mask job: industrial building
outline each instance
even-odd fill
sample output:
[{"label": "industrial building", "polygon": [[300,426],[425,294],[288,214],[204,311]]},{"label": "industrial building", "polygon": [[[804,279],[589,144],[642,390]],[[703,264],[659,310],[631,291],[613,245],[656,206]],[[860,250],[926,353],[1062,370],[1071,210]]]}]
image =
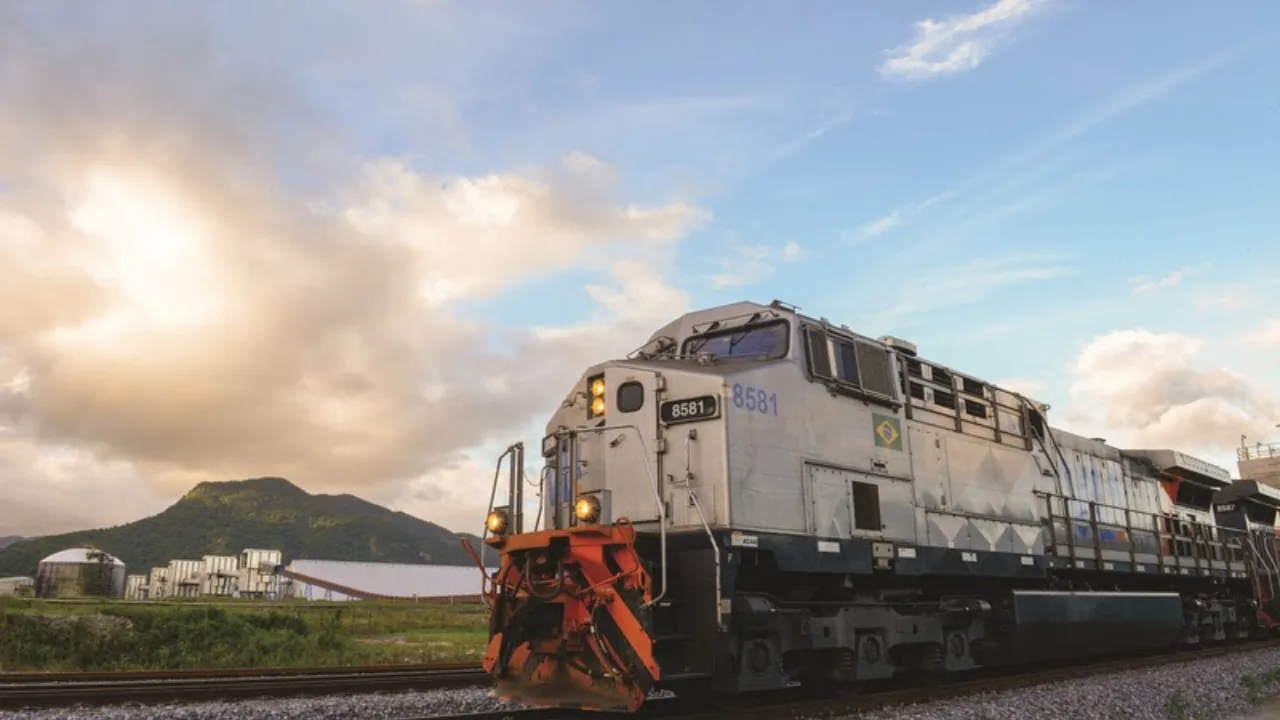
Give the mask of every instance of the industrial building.
[{"label": "industrial building", "polygon": [[1243,446],[1238,450],[1238,469],[1241,480],[1252,480],[1280,490],[1280,442],[1266,444],[1260,443]]},{"label": "industrial building", "polygon": [[125,599],[138,599],[141,595],[142,589],[146,587],[148,582],[148,575],[136,574],[128,574],[126,577],[125,594],[124,595]]},{"label": "industrial building", "polygon": [[196,597],[200,595],[201,583],[201,572],[203,565],[202,560],[170,559],[166,575],[167,581],[168,597]]},{"label": "industrial building", "polygon": [[227,556],[205,555],[202,559],[201,582],[199,593],[203,596],[218,596],[229,597],[234,595],[238,586],[238,558],[234,556]]},{"label": "industrial building", "polygon": [[161,567],[155,567],[150,570],[147,583],[135,589],[140,593],[136,597],[132,597],[128,599],[160,599],[168,597],[167,587],[168,583],[168,565]]},{"label": "industrial building", "polygon": [[40,562],[36,578],[0,578],[0,596],[32,593],[39,597],[122,597],[129,600],[161,600],[173,598],[230,597],[272,599],[289,597],[321,601],[398,600],[450,603],[479,602],[482,578],[477,567],[461,566],[296,559],[286,567],[282,564],[283,553],[276,549],[248,548],[236,555],[205,555],[200,560],[176,558],[145,573],[128,573],[124,561],[94,548],[72,548],[49,556]]},{"label": "industrial building", "polygon": [[257,549],[249,548],[236,555],[205,555],[200,559],[171,559],[167,565],[152,568],[147,574],[130,575],[126,583],[125,599],[136,600],[158,600],[172,598],[229,597],[275,598],[281,596],[281,578],[277,572],[282,562],[282,551],[273,549]]},{"label": "industrial building", "polygon": [[33,594],[35,581],[34,578],[23,576],[0,578],[0,597],[25,597]]},{"label": "industrial building", "polygon": [[281,550],[259,549],[250,548],[241,551],[237,567],[237,593],[239,597],[261,598],[280,597],[280,577],[276,570],[282,565],[283,556]]},{"label": "industrial building", "polygon": [[367,600],[430,600],[440,602],[480,602],[482,575],[477,567],[297,559],[280,573],[291,582],[291,596],[311,600],[336,601]]},{"label": "industrial building", "polygon": [[89,547],[83,547],[64,550],[44,558],[38,565],[35,581],[35,593],[37,597],[46,598],[96,597],[121,597],[126,593],[126,563],[105,552]]}]

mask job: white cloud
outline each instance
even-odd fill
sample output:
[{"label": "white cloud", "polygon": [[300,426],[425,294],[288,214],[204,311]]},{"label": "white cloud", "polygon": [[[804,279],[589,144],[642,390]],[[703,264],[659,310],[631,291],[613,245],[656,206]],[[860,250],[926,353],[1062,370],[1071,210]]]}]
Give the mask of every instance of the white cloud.
[{"label": "white cloud", "polygon": [[1205,272],[1211,267],[1211,263],[1203,263],[1196,265],[1183,267],[1176,269],[1157,279],[1153,280],[1146,276],[1142,276],[1132,279],[1131,282],[1134,286],[1132,293],[1136,295],[1150,292],[1159,289],[1176,287],[1189,276]]},{"label": "white cloud", "polygon": [[1266,320],[1259,328],[1244,335],[1240,338],[1240,342],[1247,346],[1262,348],[1280,348],[1280,318]]},{"label": "white cloud", "polygon": [[950,75],[974,69],[991,55],[998,46],[1008,41],[1010,31],[1022,21],[1048,6],[1048,0],[999,0],[969,15],[954,16],[944,20],[926,19],[915,23],[916,34],[914,39],[889,51],[887,58],[880,67],[881,76],[915,81]]},{"label": "white cloud", "polygon": [[1113,444],[1130,447],[1167,447],[1208,454],[1221,453],[1238,445],[1241,434],[1262,438],[1270,433],[1280,415],[1280,405],[1274,391],[1245,376],[1220,367],[1208,367],[1197,361],[1206,344],[1202,339],[1174,333],[1158,334],[1142,330],[1123,330],[1096,337],[1081,352],[1072,366],[1071,409],[1067,417],[1072,423],[1087,428],[1086,434],[1106,436]]},{"label": "white cloud", "polygon": [[[952,212],[944,214],[939,220],[945,227],[953,227],[960,216],[1007,214],[1007,209],[1043,200],[1045,179],[1062,172],[1065,159],[1053,160],[1054,155],[1074,141],[1116,119],[1157,101],[1189,83],[1232,62],[1252,47],[1245,44],[1176,69],[1164,75],[1123,88],[1101,104],[1083,112],[1039,140],[958,184],[921,201],[905,203],[879,218],[864,224],[859,230],[856,240],[904,227],[933,214],[941,207],[952,207]],[[1089,181],[1083,187],[1097,186],[1105,177],[1090,169],[1076,179]],[[1051,188],[1049,191],[1060,192],[1066,188]],[[1072,180],[1069,185],[1082,184]]]},{"label": "white cloud", "polygon": [[795,153],[826,135],[848,124],[854,120],[857,114],[855,109],[850,103],[841,103],[835,110],[818,121],[814,127],[797,137],[782,143],[774,153],[777,158],[785,157]]},{"label": "white cloud", "polygon": [[956,192],[948,190],[928,198],[922,201],[902,206],[881,217],[860,226],[854,240],[856,242],[880,235],[903,225],[921,215],[931,207],[949,200]]},{"label": "white cloud", "polygon": [[173,500],[141,476],[137,469],[127,462],[104,462],[95,458],[91,452],[73,447],[33,443],[21,433],[5,426],[0,406],[0,486],[4,500],[0,504],[0,535],[30,536],[56,532],[108,527],[133,520],[142,515],[159,511]]},{"label": "white cloud", "polygon": [[1072,268],[1061,255],[1031,255],[996,257],[976,260],[919,274],[906,286],[899,285],[899,294],[888,307],[878,304],[870,322],[890,326],[900,323],[908,317],[978,301],[1005,287],[1031,282],[1054,279],[1072,273]]},{"label": "white cloud", "polygon": [[881,234],[902,225],[902,218],[906,210],[903,208],[898,208],[886,215],[860,226],[858,234],[860,238],[873,237]]},{"label": "white cloud", "polygon": [[[73,524],[113,523],[155,511],[199,481],[279,474],[312,491],[395,497],[394,488],[454,480],[470,448],[512,439],[548,411],[585,365],[632,349],[684,307],[685,296],[665,281],[665,264],[683,235],[708,215],[688,202],[636,205],[620,195],[618,168],[579,152],[554,165],[457,177],[430,172],[403,158],[361,156],[344,147],[285,77],[239,72],[201,50],[203,30],[160,18],[161,26],[124,43],[119,35],[72,23],[44,33],[0,22],[0,63],[7,71],[0,112],[0,267],[0,533],[66,530]],[[464,317],[455,308],[459,301],[501,298],[534,278],[554,276],[588,265],[608,269],[579,299],[591,316],[587,323],[543,331],[507,330]],[[444,503],[422,506],[425,518],[457,527],[475,526],[474,507]]]},{"label": "white cloud", "polygon": [[753,284],[772,274],[777,263],[795,261],[802,256],[803,250],[797,242],[789,241],[780,248],[763,244],[744,244],[736,241],[736,235],[730,235],[734,240],[726,256],[719,260],[721,271],[711,276],[710,281],[714,290]]}]

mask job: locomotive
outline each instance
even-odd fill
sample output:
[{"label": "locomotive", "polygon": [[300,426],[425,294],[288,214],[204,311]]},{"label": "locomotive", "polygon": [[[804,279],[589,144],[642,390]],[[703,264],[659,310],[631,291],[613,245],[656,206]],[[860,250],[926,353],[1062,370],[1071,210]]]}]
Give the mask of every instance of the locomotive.
[{"label": "locomotive", "polygon": [[[1280,494],[1232,482],[1229,471],[1172,449],[1123,449],[1050,426],[1047,405],[919,356],[915,345],[894,337],[872,339],[776,300],[769,304],[741,302],[688,313],[662,327],[629,356],[588,367],[546,424],[539,479],[526,478],[524,444],[512,445],[497,462],[482,547],[498,551],[498,569],[485,575],[491,638],[482,662],[501,698],[567,709],[636,711],[656,689],[711,698],[731,708],[763,692],[803,686],[838,695],[857,692],[865,682],[910,675],[926,682],[975,668],[1237,641],[1266,635],[1279,586],[1274,524]],[[525,509],[525,487],[537,488],[536,513]],[[1226,518],[1215,521],[1215,497]],[[495,504],[504,477],[506,498]]]}]

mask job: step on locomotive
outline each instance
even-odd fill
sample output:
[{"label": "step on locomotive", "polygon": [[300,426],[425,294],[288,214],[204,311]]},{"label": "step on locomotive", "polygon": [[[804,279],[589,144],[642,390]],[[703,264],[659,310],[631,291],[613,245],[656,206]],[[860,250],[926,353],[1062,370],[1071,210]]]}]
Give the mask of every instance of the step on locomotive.
[{"label": "step on locomotive", "polygon": [[485,575],[491,639],[482,661],[501,697],[535,705],[592,710],[636,711],[659,688],[732,702],[799,685],[837,694],[856,692],[864,682],[908,675],[928,679],[981,667],[1247,640],[1270,632],[1278,586],[1274,492],[1233,482],[1227,470],[1173,449],[1124,449],[1051,427],[1046,404],[919,356],[914,344],[892,337],[872,339],[776,300],[768,305],[745,302],[690,312],[659,329],[636,352],[586,368],[547,423],[538,478],[526,478],[525,446],[513,444],[498,462],[490,505],[483,543],[499,555],[498,570]]}]

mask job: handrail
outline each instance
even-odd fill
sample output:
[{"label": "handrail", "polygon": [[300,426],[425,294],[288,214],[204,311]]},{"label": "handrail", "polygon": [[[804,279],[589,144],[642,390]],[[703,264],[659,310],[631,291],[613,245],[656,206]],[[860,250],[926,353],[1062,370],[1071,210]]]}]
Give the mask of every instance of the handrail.
[{"label": "handrail", "polygon": [[[1050,452],[1046,444],[1046,439],[1051,443],[1061,462],[1061,467],[1066,470],[1068,482],[1074,491],[1074,482],[1072,481],[1070,467],[1066,457],[1053,435],[1047,416],[1034,407],[1030,400],[1019,393],[1011,393],[1019,402],[1023,411],[1034,410],[1040,414],[1042,433],[1037,433],[1033,427],[1023,427],[1025,435],[1034,439],[1050,463],[1059,493],[1063,491],[1062,483],[1063,479],[1058,462]],[[1025,411],[1022,417],[1027,418]]]},{"label": "handrail", "polygon": [[714,552],[715,582],[715,611],[717,628],[721,631],[725,630],[721,605],[722,588],[721,583],[721,566],[720,549],[694,491],[690,489],[688,495],[690,502],[694,507],[706,532]]},{"label": "handrail", "polygon": [[[572,437],[580,434],[593,433],[600,434],[608,431],[621,430],[630,430],[634,432],[640,445],[640,455],[653,491],[658,515],[662,591],[641,607],[651,607],[666,595],[668,587],[666,526],[667,518],[663,501],[658,486],[657,476],[650,461],[642,433],[635,424],[618,424],[587,428],[561,429],[553,433],[558,437]],[[608,444],[615,448],[620,442],[616,438]]]},{"label": "handrail", "polygon": [[1237,450],[1237,454],[1238,460],[1251,460],[1269,458],[1280,458],[1280,442],[1264,443],[1258,442],[1253,447],[1243,446]]},{"label": "handrail", "polygon": [[533,530],[535,533],[540,529],[543,511],[543,507],[546,503],[547,476],[556,469],[548,465],[543,467],[539,474],[538,501],[538,509]]},{"label": "handrail", "polygon": [[[488,506],[486,513],[493,511],[498,482],[501,472],[503,462],[509,454],[513,457],[509,475],[508,502],[512,503],[512,521],[515,525],[514,532],[520,532],[523,516],[523,508],[517,505],[523,505],[523,493],[520,484],[523,480],[523,442],[517,442],[507,447],[497,458]],[[487,547],[488,525],[486,516],[486,522],[482,531],[479,559],[482,569],[484,566],[485,552]]]},{"label": "handrail", "polygon": [[[1180,555],[1175,545],[1180,541],[1200,542],[1207,549],[1219,550],[1228,563],[1232,561],[1227,550],[1232,540],[1249,539],[1249,532],[1212,523],[1205,523],[1163,514],[1146,512],[1073,497],[1062,494],[1035,491],[1034,494],[1044,497],[1049,511],[1050,535],[1056,544],[1056,530],[1051,523],[1059,517],[1053,510],[1055,500],[1061,500],[1064,513],[1061,517],[1065,524],[1068,542],[1074,555],[1075,544],[1073,526],[1077,523],[1082,523],[1090,528],[1093,537],[1087,546],[1099,550],[1103,549],[1098,527],[1124,529],[1126,533],[1125,543],[1128,548],[1123,552],[1137,552],[1132,534],[1135,530],[1154,534],[1158,540],[1168,538],[1172,540],[1170,552],[1166,553],[1159,542],[1155,555],[1163,557],[1167,555],[1175,558],[1190,557],[1199,565],[1199,559],[1194,553],[1190,556]],[[1121,522],[1107,522],[1098,520],[1097,509],[1110,509],[1125,513],[1125,520]],[[1089,508],[1089,514],[1082,519],[1072,516],[1072,502]],[[1165,520],[1174,520],[1180,529],[1168,532],[1161,523]],[[1133,525],[1134,516],[1151,520],[1151,525]],[[1214,531],[1209,533],[1199,532],[1206,528]],[[1211,554],[1208,560],[1214,562]]]},{"label": "handrail", "polygon": [[1265,547],[1267,552],[1260,551],[1256,542],[1253,533],[1247,533],[1247,540],[1254,556],[1262,559],[1267,571],[1267,585],[1272,598],[1280,596],[1280,560],[1272,556],[1275,549],[1274,544],[1268,543]]}]

